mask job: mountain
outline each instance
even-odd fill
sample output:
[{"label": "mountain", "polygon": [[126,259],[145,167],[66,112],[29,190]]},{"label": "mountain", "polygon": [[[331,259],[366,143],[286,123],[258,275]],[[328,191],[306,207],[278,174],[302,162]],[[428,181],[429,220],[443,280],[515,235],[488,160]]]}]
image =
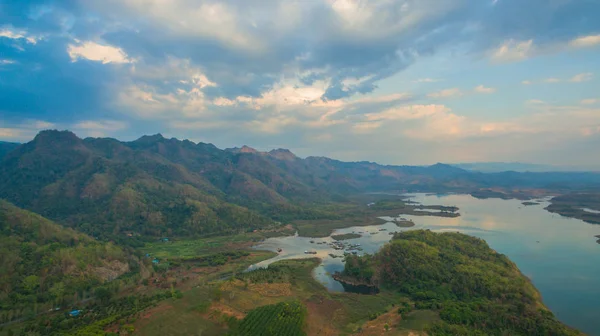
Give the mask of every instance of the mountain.
[{"label": "mountain", "polygon": [[124,250],[110,243],[102,243],[84,234],[59,225],[39,215],[20,209],[5,201],[0,200],[0,312],[20,312],[41,308],[37,305],[54,307],[63,303],[71,303],[77,300],[77,295],[83,291],[89,291],[93,286],[97,286],[117,278],[130,270],[130,257]]},{"label": "mountain", "polygon": [[393,290],[408,295],[413,303],[408,302],[401,306],[399,313],[403,314],[413,309],[437,309],[442,321],[435,324],[428,332],[433,335],[580,335],[580,333],[560,323],[541,301],[541,296],[532,284],[507,257],[492,250],[484,240],[458,233],[436,233],[426,230],[414,230],[395,234],[392,240],[374,255],[359,256],[347,255],[344,272],[335,276],[349,288],[365,288]]},{"label": "mountain", "polygon": [[591,168],[579,167],[561,166],[513,162],[479,162],[475,163],[462,163],[452,164],[452,166],[471,171],[475,171],[487,173],[496,172],[505,172],[509,171],[522,172],[566,172],[599,171],[599,168]]},{"label": "mountain", "polygon": [[508,172],[487,174],[469,171],[441,163],[429,167],[380,165],[372,162],[345,162],[323,157],[300,158],[284,148],[261,153],[248,147],[222,150],[211,144],[168,139],[158,134],[127,142],[106,138],[79,138],[70,131],[42,131],[30,142],[17,147],[0,160],[0,198],[96,237],[136,246],[145,238],[167,236],[200,236],[235,233],[276,226],[297,219],[337,218],[338,213],[321,210],[320,205],[346,199],[347,195],[374,191],[471,192],[486,188],[550,188],[564,190],[592,188],[600,186],[600,173],[526,173]]},{"label": "mountain", "polygon": [[20,145],[19,143],[15,143],[9,142],[0,141],[0,159],[7,155],[10,152],[16,148]]}]

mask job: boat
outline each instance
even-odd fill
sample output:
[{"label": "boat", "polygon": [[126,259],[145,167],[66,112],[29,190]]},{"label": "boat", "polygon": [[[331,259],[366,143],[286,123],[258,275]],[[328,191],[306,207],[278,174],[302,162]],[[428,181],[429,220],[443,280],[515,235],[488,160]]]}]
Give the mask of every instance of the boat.
[{"label": "boat", "polygon": [[279,247],[277,250],[278,253],[281,253],[282,251],[281,247],[280,249]]}]

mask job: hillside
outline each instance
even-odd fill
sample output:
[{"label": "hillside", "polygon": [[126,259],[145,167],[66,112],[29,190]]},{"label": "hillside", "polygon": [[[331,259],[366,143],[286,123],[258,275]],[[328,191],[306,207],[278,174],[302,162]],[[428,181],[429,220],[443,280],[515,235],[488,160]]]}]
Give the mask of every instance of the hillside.
[{"label": "hillside", "polygon": [[20,206],[104,240],[111,239],[124,244],[139,246],[145,238],[168,236],[200,236],[230,234],[271,227],[301,219],[335,219],[338,215],[333,206],[324,211],[324,204],[347,201],[349,195],[371,191],[474,192],[483,188],[572,190],[590,188],[600,184],[600,173],[521,173],[511,172],[488,174],[471,172],[441,163],[428,167],[408,166],[386,166],[368,162],[344,162],[322,157],[299,158],[285,148],[262,152],[246,147],[222,150],[210,144],[168,139],[159,134],[142,137],[136,141],[124,142],[108,138],[80,138],[68,131],[42,131],[30,142],[17,147],[0,160],[0,197]]},{"label": "hillside", "polygon": [[36,214],[20,209],[0,199],[0,315],[4,320],[44,311],[51,307],[67,305],[77,303],[83,293],[92,291],[94,287],[117,278],[130,270],[130,259],[125,251],[110,243],[101,243],[86,235],[61,226]]},{"label": "hillside", "polygon": [[[433,326],[429,333],[433,335],[570,335],[579,335],[579,333],[561,324],[541,302],[540,295],[531,283],[506,256],[496,253],[483,240],[457,233],[434,233],[430,231],[419,230],[399,233],[375,255],[362,257],[348,255],[344,271],[338,278],[354,285],[372,286],[397,291],[410,296],[418,309],[433,309],[438,311],[442,321]],[[408,304],[405,311],[409,311],[414,307]]]},{"label": "hillside", "polygon": [[21,144],[17,143],[0,141],[0,159],[7,155],[10,152],[16,148]]}]

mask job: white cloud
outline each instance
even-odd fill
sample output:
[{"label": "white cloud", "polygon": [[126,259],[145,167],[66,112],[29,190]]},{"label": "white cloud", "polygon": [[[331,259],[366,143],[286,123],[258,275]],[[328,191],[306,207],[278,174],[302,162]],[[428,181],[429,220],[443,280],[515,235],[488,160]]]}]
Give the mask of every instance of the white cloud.
[{"label": "white cloud", "polygon": [[600,45],[600,35],[591,35],[587,36],[584,36],[574,39],[570,42],[570,46],[578,48],[591,47],[596,45]]},{"label": "white cloud", "polygon": [[557,78],[548,78],[543,81],[546,83],[559,83],[561,80]]},{"label": "white cloud", "polygon": [[32,44],[36,44],[41,38],[34,36],[30,35],[25,31],[17,31],[10,27],[5,27],[1,29],[0,30],[0,37],[3,37],[11,39],[25,39],[28,43]]},{"label": "white cloud", "polygon": [[212,101],[213,105],[220,106],[230,106],[238,104],[236,100],[232,100],[222,97],[218,97]]},{"label": "white cloud", "polygon": [[538,105],[543,104],[547,104],[543,101],[538,99],[531,99],[526,101],[526,104]]},{"label": "white cloud", "polygon": [[195,5],[187,1],[143,0],[106,0],[110,5],[102,8],[110,13],[116,8],[121,8],[124,12],[128,12],[139,18],[145,19],[156,24],[164,32],[184,36],[213,39],[223,44],[248,51],[264,51],[266,47],[264,41],[257,36],[257,23],[253,22],[252,11],[240,12],[238,8],[224,2],[210,2],[206,1]]},{"label": "white cloud", "polygon": [[429,78],[421,78],[414,81],[416,83],[433,83],[442,81],[441,79]]},{"label": "white cloud", "polygon": [[503,63],[521,61],[526,59],[530,57],[534,54],[535,50],[534,43],[532,39],[525,41],[519,41],[512,39],[506,41],[501,45],[491,52],[491,57],[492,61],[499,63]]},{"label": "white cloud", "polygon": [[4,65],[15,64],[16,62],[16,61],[8,59],[0,59],[0,65]]},{"label": "white cloud", "polygon": [[48,129],[56,128],[58,126],[53,123],[41,120],[27,119],[18,124],[10,125],[0,125],[0,138],[1,138],[13,141],[29,141],[40,131]]},{"label": "white cloud", "polygon": [[48,129],[55,128],[56,124],[50,122],[39,120],[31,120],[22,125],[23,126],[27,128],[32,128],[38,130]]},{"label": "white cloud", "polygon": [[525,80],[521,82],[521,84],[526,85],[531,85],[532,83],[532,82],[528,80]]},{"label": "white cloud", "polygon": [[347,78],[341,81],[343,91],[350,91],[350,90],[371,79],[375,76],[371,75],[368,75],[370,76],[365,76],[358,78]]},{"label": "white cloud", "polygon": [[580,101],[580,104],[585,105],[592,105],[600,103],[600,100],[598,99],[584,99]]},{"label": "white cloud", "polygon": [[116,132],[121,131],[128,128],[128,124],[124,122],[120,121],[110,120],[84,120],[76,123],[71,126],[79,134],[84,136],[97,137],[105,137],[110,135]]},{"label": "white cloud", "polygon": [[433,98],[445,98],[462,96],[463,93],[462,93],[460,89],[456,88],[449,88],[451,89],[446,89],[436,92],[428,94],[428,97]]},{"label": "white cloud", "polygon": [[116,131],[126,129],[128,125],[124,122],[111,120],[88,120],[84,121],[81,121],[73,125],[73,128],[77,129],[94,130],[105,130]]},{"label": "white cloud", "polygon": [[90,41],[76,44],[70,44],[67,49],[67,50],[72,62],[75,62],[81,58],[87,59],[93,61],[98,61],[104,64],[109,63],[131,63],[135,60],[130,59],[126,53],[121,48],[100,44]]},{"label": "white cloud", "polygon": [[437,114],[446,113],[450,111],[445,105],[431,105],[415,105],[399,106],[375,113],[369,113],[365,115],[367,121],[373,121],[400,120],[417,119],[422,118]]},{"label": "white cloud", "polygon": [[14,128],[0,128],[0,138],[13,140],[20,139],[22,136],[22,130]]},{"label": "white cloud", "polygon": [[574,76],[568,81],[577,83],[581,82],[584,82],[592,80],[593,76],[593,73],[582,73]]},{"label": "white cloud", "polygon": [[496,89],[494,88],[486,87],[482,85],[480,85],[474,88],[474,90],[475,92],[485,94],[490,94],[496,92]]}]

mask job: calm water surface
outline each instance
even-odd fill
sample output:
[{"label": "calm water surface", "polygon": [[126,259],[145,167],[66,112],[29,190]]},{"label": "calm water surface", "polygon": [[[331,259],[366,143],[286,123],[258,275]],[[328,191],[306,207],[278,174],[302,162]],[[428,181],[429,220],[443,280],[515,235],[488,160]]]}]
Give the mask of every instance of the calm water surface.
[{"label": "calm water surface", "polygon": [[[427,205],[457,206],[462,216],[455,218],[401,215],[417,224],[412,228],[399,228],[391,222],[376,226],[354,227],[337,230],[333,234],[358,233],[363,237],[344,241],[349,244],[362,244],[359,254],[375,252],[391,238],[390,232],[418,229],[428,229],[439,232],[449,231],[460,232],[485,239],[492,248],[506,255],[517,264],[521,271],[530,278],[542,294],[544,302],[560,320],[591,335],[600,335],[600,244],[596,243],[595,235],[600,235],[600,226],[550,213],[542,209],[549,204],[543,199],[539,205],[523,206],[519,200],[476,199],[468,195],[440,195],[410,194],[412,200]],[[330,274],[343,269],[342,258],[331,258],[328,254],[342,255],[343,251],[334,250],[327,243],[334,242],[332,238],[309,238],[293,236],[268,239],[255,248],[275,251],[280,247],[283,251],[277,256],[252,267],[264,267],[278,260],[295,258],[320,257],[324,262],[314,270],[314,277],[332,291],[343,291],[342,285],[332,279]],[[303,251],[316,251],[317,255],[306,255]]]}]

